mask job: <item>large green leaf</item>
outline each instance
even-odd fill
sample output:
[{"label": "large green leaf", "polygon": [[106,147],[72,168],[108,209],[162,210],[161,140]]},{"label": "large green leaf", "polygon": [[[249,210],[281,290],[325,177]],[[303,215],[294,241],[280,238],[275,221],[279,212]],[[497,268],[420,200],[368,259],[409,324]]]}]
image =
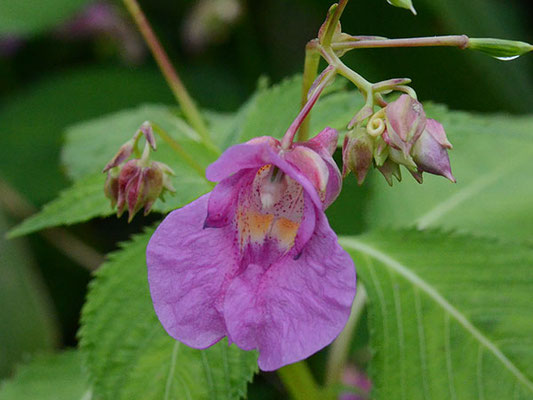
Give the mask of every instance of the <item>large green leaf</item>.
[{"label": "large green leaf", "polygon": [[4,34],[15,34],[22,35],[35,34],[59,24],[71,16],[90,0],[48,0],[41,2],[36,2],[32,0],[2,0],[0,3],[0,35]]},{"label": "large green leaf", "polygon": [[29,364],[20,366],[17,373],[13,379],[4,381],[0,385],[0,400],[89,400],[92,398],[90,389],[82,369],[81,357],[79,353],[74,351],[68,351],[62,354],[41,356],[36,358]]},{"label": "large green leaf", "polygon": [[14,365],[23,359],[27,355],[52,348],[57,342],[58,336],[56,316],[53,311],[49,296],[40,276],[35,269],[35,265],[23,240],[12,241],[6,240],[4,236],[8,225],[0,208],[0,351],[0,378],[9,375],[13,370]]},{"label": "large green leaf", "polygon": [[145,260],[145,249],[152,229],[124,245],[122,250],[111,254],[107,263],[98,270],[96,278],[91,284],[87,302],[83,310],[82,327],[80,332],[81,346],[94,388],[94,393],[104,399],[146,400],[155,399],[235,399],[245,396],[247,384],[257,369],[256,352],[244,352],[233,345],[228,347],[226,339],[204,351],[192,349],[172,339],[163,329],[154,312],[148,288]]},{"label": "large green leaf", "polygon": [[429,107],[428,111],[444,123],[448,136],[455,148],[450,153],[453,171],[459,183],[453,184],[440,177],[425,175],[424,184],[419,186],[406,172],[404,181],[391,188],[379,176],[371,182],[372,199],[367,215],[367,222],[372,226],[415,226],[419,228],[437,227],[517,240],[533,239],[533,179],[530,171],[531,159],[533,155],[533,117],[486,116],[455,112],[448,112],[438,107]]},{"label": "large green leaf", "polygon": [[432,232],[400,231],[382,231],[355,238],[344,237],[339,241],[354,258],[359,276],[368,291],[370,310],[369,320],[373,353],[371,372],[376,399],[447,399],[533,399],[533,316],[531,309],[533,286],[533,251],[530,247],[465,236],[454,236]]}]

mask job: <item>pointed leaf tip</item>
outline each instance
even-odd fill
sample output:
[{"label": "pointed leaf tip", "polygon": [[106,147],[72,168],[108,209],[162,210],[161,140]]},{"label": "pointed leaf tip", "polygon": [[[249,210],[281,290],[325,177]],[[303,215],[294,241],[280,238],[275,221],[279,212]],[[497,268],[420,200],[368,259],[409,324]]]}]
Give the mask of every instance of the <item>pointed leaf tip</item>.
[{"label": "pointed leaf tip", "polygon": [[388,3],[396,7],[403,8],[409,10],[416,16],[417,14],[416,10],[411,0],[387,0]]}]

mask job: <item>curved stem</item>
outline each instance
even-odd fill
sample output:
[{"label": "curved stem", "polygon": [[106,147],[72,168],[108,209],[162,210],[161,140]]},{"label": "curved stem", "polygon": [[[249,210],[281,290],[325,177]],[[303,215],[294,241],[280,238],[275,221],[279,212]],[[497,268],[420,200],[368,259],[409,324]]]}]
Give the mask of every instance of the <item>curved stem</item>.
[{"label": "curved stem", "polygon": [[323,90],[330,82],[336,73],[336,68],[330,64],[315,81],[316,87],[312,91],[311,95],[305,105],[302,109],[285,134],[281,142],[282,148],[287,149],[290,147],[294,139],[296,133],[316,102],[320,96]]},{"label": "curved stem", "polygon": [[199,134],[204,142],[212,147],[214,146],[211,139],[206,125],[200,113],[193,100],[186,89],[169,59],[167,54],[158,39],[136,0],[123,0],[124,4],[136,23],[144,39],[156,61],[169,86],[180,106],[186,118],[191,125]]},{"label": "curved stem", "polygon": [[324,398],[322,391],[314,379],[305,361],[301,361],[299,362],[285,366],[277,370],[278,375],[292,398],[295,400],[323,400]]}]

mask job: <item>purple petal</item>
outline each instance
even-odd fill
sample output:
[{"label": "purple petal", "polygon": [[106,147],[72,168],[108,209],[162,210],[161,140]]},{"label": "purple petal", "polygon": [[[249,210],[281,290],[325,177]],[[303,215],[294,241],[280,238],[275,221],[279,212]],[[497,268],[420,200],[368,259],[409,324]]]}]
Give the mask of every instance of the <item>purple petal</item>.
[{"label": "purple petal", "polygon": [[208,204],[208,210],[207,217],[205,221],[205,227],[215,227],[219,228],[228,224],[232,221],[239,194],[243,186],[251,184],[256,173],[256,170],[246,169],[236,173],[217,184],[211,193]]},{"label": "purple petal", "polygon": [[326,190],[329,178],[329,168],[325,162],[318,153],[310,148],[302,146],[295,146],[292,150],[288,151],[285,156],[286,160],[290,163],[308,179],[312,183],[319,194],[322,200],[325,198]]},{"label": "purple petal", "polygon": [[260,137],[246,143],[233,146],[227,149],[219,158],[207,168],[206,173],[207,179],[215,182],[220,181],[238,172],[243,169],[258,168],[271,164],[276,166],[286,174],[299,183],[310,196],[312,200],[320,210],[324,207],[314,186],[306,176],[280,156],[279,151],[276,147],[280,145],[276,139],[269,137]]},{"label": "purple petal", "polygon": [[270,137],[265,136],[246,143],[235,145],[229,148],[213,163],[206,168],[206,178],[213,182],[218,182],[243,169],[254,168],[259,168],[269,163],[269,156],[271,152],[272,146],[276,144],[276,140]]},{"label": "purple petal", "polygon": [[314,137],[307,141],[305,145],[311,148],[315,149],[318,153],[320,148],[327,150],[330,155],[333,155],[337,147],[338,136],[338,132],[334,129],[330,127],[327,127],[324,129]]},{"label": "purple petal", "polygon": [[341,331],[349,317],[351,304],[355,294],[355,270],[352,259],[339,245],[335,234],[331,229],[324,214],[319,213],[316,230],[299,258],[285,257],[267,269],[256,264],[250,264],[245,271],[234,279],[227,290],[224,305],[224,313],[229,338],[243,349],[248,350],[256,348],[260,351],[259,366],[262,370],[270,371],[305,358],[331,343]]},{"label": "purple petal", "polygon": [[225,228],[203,228],[207,210],[209,193],[185,207],[170,213],[160,225],[152,237],[147,248],[148,281],[155,311],[165,330],[174,338],[194,348],[205,348],[215,343],[227,334],[221,310],[223,293],[237,269],[236,254],[234,248],[234,235]]}]

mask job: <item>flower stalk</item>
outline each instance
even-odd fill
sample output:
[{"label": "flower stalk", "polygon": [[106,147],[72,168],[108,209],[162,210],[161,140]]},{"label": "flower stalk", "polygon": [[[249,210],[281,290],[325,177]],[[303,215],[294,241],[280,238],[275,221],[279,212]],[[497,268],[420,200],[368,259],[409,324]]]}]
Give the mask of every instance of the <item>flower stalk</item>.
[{"label": "flower stalk", "polygon": [[172,64],[166,52],[158,39],[136,0],[122,0],[128,11],[134,20],[137,26],[156,61],[170,88],[190,125],[197,131],[206,145],[216,148],[209,135],[209,131],[199,111]]},{"label": "flower stalk", "polygon": [[277,372],[285,387],[294,400],[320,400],[324,399],[324,393],[318,385],[312,375],[305,361],[303,361],[292,364],[280,368]]}]

